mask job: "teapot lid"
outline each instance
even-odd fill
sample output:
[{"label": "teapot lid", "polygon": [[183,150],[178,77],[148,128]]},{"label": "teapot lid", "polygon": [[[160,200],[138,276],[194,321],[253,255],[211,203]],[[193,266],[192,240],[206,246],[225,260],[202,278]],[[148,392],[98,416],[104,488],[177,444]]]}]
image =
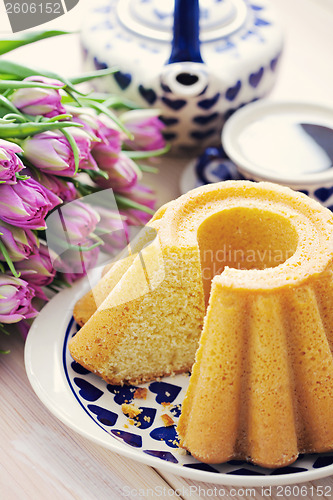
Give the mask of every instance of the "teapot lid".
[{"label": "teapot lid", "polygon": [[[174,4],[174,0],[120,0],[117,5],[117,12],[119,19],[127,28],[136,33],[149,38],[157,40],[170,42],[172,39],[172,35]],[[247,7],[244,0],[200,0],[200,38],[202,42],[212,41],[229,35],[242,26],[246,19],[247,15]]]}]

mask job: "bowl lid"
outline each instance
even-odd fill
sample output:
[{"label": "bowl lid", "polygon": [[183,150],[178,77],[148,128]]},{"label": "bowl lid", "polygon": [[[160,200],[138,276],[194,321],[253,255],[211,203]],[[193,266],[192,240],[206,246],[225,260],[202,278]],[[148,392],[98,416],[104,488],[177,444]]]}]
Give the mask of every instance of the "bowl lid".
[{"label": "bowl lid", "polygon": [[324,105],[312,103],[264,101],[258,101],[245,106],[234,113],[225,124],[222,133],[222,144],[227,154],[243,174],[256,180],[267,180],[290,184],[303,184],[333,180],[333,109]]},{"label": "bowl lid", "polygon": [[[117,5],[117,13],[120,21],[129,29],[140,35],[157,40],[171,42],[172,36],[174,0],[120,0]],[[202,42],[214,40],[224,37],[231,34],[243,25],[247,16],[247,6],[244,0],[200,0],[200,38]]]}]

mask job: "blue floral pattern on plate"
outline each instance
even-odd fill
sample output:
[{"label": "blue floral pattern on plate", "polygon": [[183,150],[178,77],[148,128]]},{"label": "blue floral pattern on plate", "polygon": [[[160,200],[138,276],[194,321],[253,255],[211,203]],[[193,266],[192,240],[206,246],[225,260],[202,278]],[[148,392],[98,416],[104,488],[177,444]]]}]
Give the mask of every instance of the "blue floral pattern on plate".
[{"label": "blue floral pattern on plate", "polygon": [[[153,382],[139,386],[147,388],[147,399],[136,399],[134,395],[137,387],[133,386],[120,387],[110,385],[92,373],[82,368],[71,358],[68,348],[68,341],[76,333],[79,328],[71,317],[64,337],[63,348],[63,367],[69,387],[78,403],[91,419],[111,437],[121,442],[126,446],[139,450],[144,454],[172,463],[177,467],[183,467],[208,472],[213,475],[224,474],[239,476],[263,476],[286,475],[298,473],[302,482],[302,473],[331,465],[333,461],[333,453],[306,455],[300,455],[296,463],[281,469],[266,469],[238,460],[231,460],[224,464],[216,464],[210,465],[199,462],[188,453],[178,448],[178,439],[176,428],[181,409],[181,405],[188,385],[189,373],[166,378],[158,382]],[[132,420],[122,413],[121,406],[124,402],[133,403],[142,410],[141,414]],[[174,420],[174,425],[165,428],[161,416],[164,414],[168,414]]]}]

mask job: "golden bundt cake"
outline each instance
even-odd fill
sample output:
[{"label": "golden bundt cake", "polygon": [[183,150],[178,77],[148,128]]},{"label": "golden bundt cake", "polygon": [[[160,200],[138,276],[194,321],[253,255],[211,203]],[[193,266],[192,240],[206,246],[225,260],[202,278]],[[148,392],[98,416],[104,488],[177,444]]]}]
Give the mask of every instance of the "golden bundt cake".
[{"label": "golden bundt cake", "polygon": [[121,273],[114,264],[98,285],[101,291],[97,310],[88,318],[96,306],[91,307],[85,317],[86,324],[70,342],[70,351],[75,360],[113,384],[136,383],[191,369],[203,324],[203,332],[178,427],[182,447],[188,449],[199,460],[210,463],[222,462],[232,458],[245,459],[267,467],[283,466],[294,461],[299,452],[322,452],[333,448],[333,363],[331,351],[333,339],[333,218],[331,212],[306,196],[278,185],[245,181],[228,181],[195,189],[168,205],[148,226],[155,237],[143,237],[146,246],[138,245]]}]

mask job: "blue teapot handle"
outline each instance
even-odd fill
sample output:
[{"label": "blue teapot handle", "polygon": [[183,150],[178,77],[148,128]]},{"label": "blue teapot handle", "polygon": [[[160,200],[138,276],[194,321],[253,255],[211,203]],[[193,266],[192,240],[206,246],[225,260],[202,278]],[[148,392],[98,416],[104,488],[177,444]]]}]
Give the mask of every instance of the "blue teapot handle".
[{"label": "blue teapot handle", "polygon": [[170,57],[167,64],[170,64],[182,62],[190,62],[203,63],[200,51],[199,26],[199,0],[175,0],[174,17],[173,36],[172,49]]}]

